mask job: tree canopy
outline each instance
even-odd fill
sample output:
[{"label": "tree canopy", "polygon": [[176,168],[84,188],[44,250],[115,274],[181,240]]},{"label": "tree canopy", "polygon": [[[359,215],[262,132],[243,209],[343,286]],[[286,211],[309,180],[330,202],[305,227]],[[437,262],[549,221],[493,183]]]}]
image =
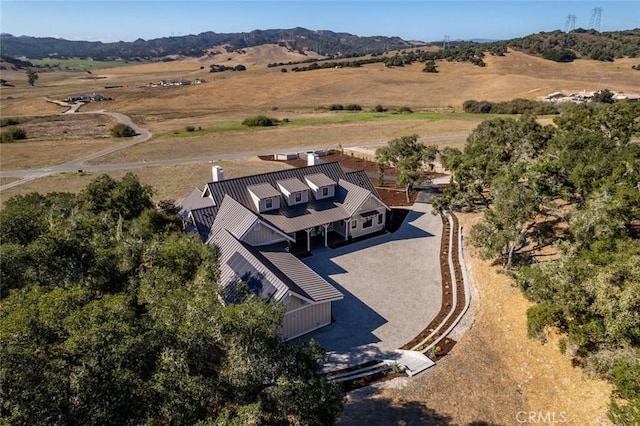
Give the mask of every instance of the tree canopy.
[{"label": "tree canopy", "polygon": [[380,180],[384,180],[384,166],[393,166],[396,170],[398,174],[396,180],[396,185],[408,187],[419,181],[424,171],[433,169],[432,163],[435,159],[438,151],[435,146],[426,146],[418,141],[418,135],[413,135],[400,137],[390,140],[386,146],[376,150],[376,160],[380,176]]},{"label": "tree canopy", "polygon": [[[620,102],[615,104],[599,103],[573,106],[554,119],[555,127],[539,125],[533,117],[487,120],[469,135],[464,151],[443,149],[441,156],[442,164],[454,173],[454,177],[443,198],[433,201],[438,209],[483,210],[483,218],[471,231],[472,242],[486,258],[497,260],[511,270],[517,285],[526,297],[536,303],[527,313],[529,335],[544,338],[546,327],[553,327],[566,336],[561,342],[561,349],[570,353],[588,372],[610,380],[615,384],[617,394],[630,401],[626,404],[611,403],[609,415],[616,424],[632,425],[640,422],[640,310],[640,145],[632,139],[640,136],[640,103]],[[535,249],[549,245],[555,255],[555,260],[540,261],[531,255]]]},{"label": "tree canopy", "polygon": [[222,305],[218,294],[216,250],[181,232],[181,222],[170,202],[155,206],[151,199],[152,189],[128,174],[119,182],[105,175],[98,178],[79,194],[30,194],[9,199],[0,213],[0,266],[3,302],[0,311],[0,419],[6,424],[189,424],[330,424],[342,408],[344,394],[339,385],[327,382],[320,373],[324,352],[316,343],[288,344],[277,335],[283,314],[282,306],[254,297],[239,305]]}]

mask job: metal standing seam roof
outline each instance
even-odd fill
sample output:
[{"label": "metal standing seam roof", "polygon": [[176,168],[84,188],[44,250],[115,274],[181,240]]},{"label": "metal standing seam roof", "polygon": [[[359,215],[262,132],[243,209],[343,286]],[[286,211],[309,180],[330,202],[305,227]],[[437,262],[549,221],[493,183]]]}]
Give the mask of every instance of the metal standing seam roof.
[{"label": "metal standing seam roof", "polygon": [[350,217],[354,215],[363,203],[367,201],[373,194],[368,190],[360,187],[345,180],[341,180],[338,187],[341,193],[343,191],[345,192],[344,196],[343,207]]},{"label": "metal standing seam roof", "polygon": [[283,170],[231,179],[227,179],[216,182],[208,182],[207,189],[211,194],[215,202],[219,204],[226,193],[241,204],[253,211],[257,212],[254,205],[248,190],[248,186],[264,183],[268,183],[275,188],[278,181],[284,180],[292,178],[296,178],[303,182],[305,181],[305,176],[320,173],[324,174],[336,182],[346,177],[345,173],[338,162],[330,162],[317,165]]},{"label": "metal standing seam roof", "polygon": [[350,182],[360,187],[367,189],[373,193],[376,197],[380,199],[380,197],[366,172],[362,170],[347,172],[345,179]]},{"label": "metal standing seam roof", "polygon": [[281,209],[261,213],[261,217],[277,228],[288,234],[346,219],[350,217],[349,213],[338,203],[334,200],[330,199],[324,200],[314,200],[301,204],[293,206],[281,207]]},{"label": "metal standing seam roof", "polygon": [[261,183],[248,186],[247,185],[247,189],[253,194],[261,200],[274,197],[278,197],[282,194],[269,183]]},{"label": "metal standing seam roof", "polygon": [[289,280],[295,283],[296,287],[305,292],[310,298],[316,302],[324,302],[338,300],[344,298],[343,294],[294,256],[287,252],[275,250],[261,250],[260,253],[279,271]]},{"label": "metal standing seam roof", "polygon": [[185,220],[189,212],[196,209],[213,206],[214,204],[211,198],[207,197],[202,197],[203,191],[197,187],[192,190],[192,192],[183,199],[179,204],[180,209],[178,214]]},{"label": "metal standing seam roof", "polygon": [[207,242],[216,234],[222,230],[226,230],[239,239],[259,220],[258,216],[227,195],[223,199],[217,212],[217,216],[208,233]]},{"label": "metal standing seam roof", "polygon": [[277,181],[277,185],[284,190],[289,194],[292,194],[298,192],[309,191],[310,189],[308,186],[297,178],[288,178],[290,179],[281,180]]},{"label": "metal standing seam roof", "polygon": [[215,219],[217,215],[217,208],[213,206],[201,208],[192,210],[191,209],[190,214],[193,220],[193,223],[198,233],[203,241],[207,241],[206,240],[209,234],[210,230],[214,223]]},{"label": "metal standing seam roof", "polygon": [[215,235],[210,242],[217,249],[220,272],[218,284],[222,287],[223,298],[228,303],[238,302],[238,290],[236,286],[239,281],[244,281],[249,285],[249,289],[256,295],[279,301],[286,297],[291,288],[281,280],[262,262],[248,249],[247,245],[243,244],[228,231],[223,230]]},{"label": "metal standing seam roof", "polygon": [[315,186],[319,188],[334,185],[336,184],[336,182],[323,173],[317,173],[313,174],[304,176],[306,180]]},{"label": "metal standing seam roof", "polygon": [[223,289],[224,298],[227,303],[233,303],[238,297],[236,286],[239,281],[247,282],[249,289],[257,295],[278,301],[282,301],[291,292],[311,303],[318,302],[324,302],[341,299],[343,295],[294,256],[284,251],[260,251],[253,247],[238,240],[229,232],[225,230],[215,235],[212,241],[218,251],[220,270],[219,282]]}]

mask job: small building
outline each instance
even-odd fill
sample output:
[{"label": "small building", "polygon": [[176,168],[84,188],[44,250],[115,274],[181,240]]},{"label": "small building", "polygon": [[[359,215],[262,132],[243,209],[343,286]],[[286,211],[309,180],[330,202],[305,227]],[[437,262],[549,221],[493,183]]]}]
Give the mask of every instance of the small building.
[{"label": "small building", "polygon": [[104,101],[105,99],[102,95],[95,93],[90,94],[76,95],[71,95],[66,98],[65,101],[70,102],[87,102],[100,101]]},{"label": "small building", "polygon": [[180,213],[185,223],[185,229],[198,233],[203,242],[217,247],[223,298],[226,303],[236,303],[241,286],[246,286],[254,294],[283,304],[286,310],[280,333],[284,339],[291,339],[307,333],[331,323],[331,302],[342,299],[343,294],[299,260],[293,253],[308,253],[318,246],[328,247],[330,241],[345,241],[384,231],[388,208],[381,200],[364,171],[346,172],[336,162],[224,180],[222,168],[213,166],[213,182],[207,183],[203,190],[195,189],[181,204]]}]

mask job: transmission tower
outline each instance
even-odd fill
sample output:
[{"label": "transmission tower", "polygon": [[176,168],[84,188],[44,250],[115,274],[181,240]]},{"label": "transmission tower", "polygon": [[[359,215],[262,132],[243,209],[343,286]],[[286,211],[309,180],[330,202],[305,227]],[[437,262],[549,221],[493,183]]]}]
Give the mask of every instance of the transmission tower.
[{"label": "transmission tower", "polygon": [[567,32],[567,33],[575,29],[576,19],[577,18],[576,15],[573,15],[571,14],[567,16],[565,26],[565,32]]},{"label": "transmission tower", "polygon": [[597,7],[593,9],[590,21],[590,23],[589,27],[599,32],[600,30],[601,18],[602,12],[602,8],[598,7]]},{"label": "transmission tower", "polygon": [[450,36],[448,35],[444,35],[443,44],[443,50],[449,49],[450,47]]}]

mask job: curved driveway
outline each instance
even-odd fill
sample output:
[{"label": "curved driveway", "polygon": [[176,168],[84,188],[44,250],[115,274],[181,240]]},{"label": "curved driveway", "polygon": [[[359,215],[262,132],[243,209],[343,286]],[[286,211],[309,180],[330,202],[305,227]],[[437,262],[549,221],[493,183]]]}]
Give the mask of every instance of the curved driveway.
[{"label": "curved driveway", "polygon": [[394,359],[397,355],[396,350],[419,334],[439,312],[442,298],[442,291],[439,253],[442,225],[440,216],[431,214],[430,204],[416,203],[398,231],[335,249],[325,248],[313,251],[313,255],[302,260],[345,295],[344,299],[333,303],[333,323],[302,338],[316,340],[328,351],[327,365],[333,369],[356,364],[373,359]]},{"label": "curved driveway", "polygon": [[[75,171],[86,168],[84,163],[135,145],[147,141],[152,137],[152,133],[138,126],[128,117],[120,113],[100,111],[96,111],[85,114],[102,114],[111,116],[120,122],[133,128],[137,135],[130,140],[105,149],[56,166],[48,168],[7,171],[0,172],[0,177],[20,177],[21,179],[2,186],[0,186],[0,192],[25,183],[48,175]],[[77,114],[77,108],[73,108],[66,112],[71,111]]]}]

